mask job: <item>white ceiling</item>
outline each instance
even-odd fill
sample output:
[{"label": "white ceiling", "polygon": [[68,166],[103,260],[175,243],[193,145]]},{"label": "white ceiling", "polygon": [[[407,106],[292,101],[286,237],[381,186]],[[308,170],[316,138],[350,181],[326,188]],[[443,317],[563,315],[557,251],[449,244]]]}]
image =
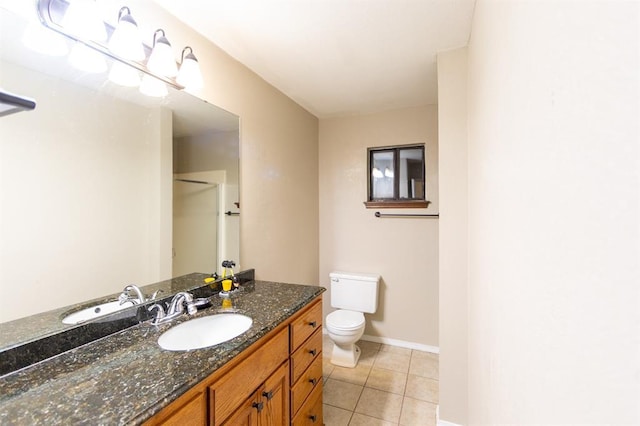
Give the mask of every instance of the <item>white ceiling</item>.
[{"label": "white ceiling", "polygon": [[365,113],[437,103],[436,53],[467,45],[475,0],[180,0],[155,0],[165,9],[203,35],[312,113],[321,118]]}]

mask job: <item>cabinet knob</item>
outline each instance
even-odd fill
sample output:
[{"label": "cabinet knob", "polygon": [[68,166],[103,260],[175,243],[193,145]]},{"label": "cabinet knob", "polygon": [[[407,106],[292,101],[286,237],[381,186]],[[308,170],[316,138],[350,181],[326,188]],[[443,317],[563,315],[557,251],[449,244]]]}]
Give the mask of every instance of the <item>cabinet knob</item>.
[{"label": "cabinet knob", "polygon": [[252,405],[252,407],[257,409],[258,412],[261,412],[263,408],[263,403],[261,402],[254,402]]},{"label": "cabinet knob", "polygon": [[317,322],[316,321],[313,321],[309,322],[309,325],[313,328],[315,328],[317,324]]},{"label": "cabinet knob", "polygon": [[315,356],[317,352],[316,349],[312,349],[308,351],[310,352],[309,353],[313,356]]},{"label": "cabinet knob", "polygon": [[309,379],[309,381],[311,384],[315,386],[317,382],[317,379],[316,378],[313,378]]},{"label": "cabinet knob", "polygon": [[273,397],[273,392],[271,391],[263,391],[262,394],[262,396],[266,398],[267,400],[271,400]]},{"label": "cabinet knob", "polygon": [[317,416],[315,415],[310,415],[309,418],[311,421],[311,422],[315,423],[317,419]]}]

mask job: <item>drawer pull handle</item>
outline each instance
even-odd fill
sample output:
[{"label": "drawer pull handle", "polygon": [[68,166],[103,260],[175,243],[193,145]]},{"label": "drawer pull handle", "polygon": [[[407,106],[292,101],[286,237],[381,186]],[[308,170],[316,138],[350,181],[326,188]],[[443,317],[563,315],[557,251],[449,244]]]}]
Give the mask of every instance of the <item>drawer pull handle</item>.
[{"label": "drawer pull handle", "polygon": [[310,415],[309,418],[313,423],[315,423],[317,419],[317,416],[315,415]]},{"label": "drawer pull handle", "polygon": [[263,403],[261,402],[254,402],[252,405],[252,407],[257,409],[258,412],[261,412],[263,408]]},{"label": "drawer pull handle", "polygon": [[309,325],[313,328],[315,328],[317,324],[317,322],[316,321],[313,321],[309,322]]},{"label": "drawer pull handle", "polygon": [[313,378],[309,379],[309,382],[314,386],[316,385],[317,381],[317,379],[316,378]]},{"label": "drawer pull handle", "polygon": [[312,354],[310,355],[315,356],[317,352],[316,349],[311,349],[310,351],[309,349],[309,354]]},{"label": "drawer pull handle", "polygon": [[271,400],[273,397],[273,392],[271,391],[263,391],[262,394],[262,396],[266,398],[267,400]]}]

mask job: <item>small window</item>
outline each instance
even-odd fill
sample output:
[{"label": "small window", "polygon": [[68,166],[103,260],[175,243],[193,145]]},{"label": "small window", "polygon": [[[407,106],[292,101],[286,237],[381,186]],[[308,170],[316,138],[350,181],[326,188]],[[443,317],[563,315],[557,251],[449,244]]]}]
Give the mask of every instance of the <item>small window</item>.
[{"label": "small window", "polygon": [[426,199],[425,160],[425,151],[424,144],[377,148],[368,148],[368,199],[364,204],[369,208],[426,208],[429,203]]}]

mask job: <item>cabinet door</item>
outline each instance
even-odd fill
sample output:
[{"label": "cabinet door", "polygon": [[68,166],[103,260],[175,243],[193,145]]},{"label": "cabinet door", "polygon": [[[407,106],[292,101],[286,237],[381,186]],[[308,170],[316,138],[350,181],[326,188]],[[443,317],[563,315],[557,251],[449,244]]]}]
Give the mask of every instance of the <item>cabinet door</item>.
[{"label": "cabinet door", "polygon": [[285,426],[289,424],[289,394],[288,390],[289,378],[289,367],[288,362],[285,362],[266,380],[260,394],[261,400],[264,404],[264,408],[260,413],[260,426]]},{"label": "cabinet door", "polygon": [[237,408],[237,410],[232,413],[222,425],[225,426],[258,426],[259,414],[258,410],[263,409],[255,395],[246,401]]}]

